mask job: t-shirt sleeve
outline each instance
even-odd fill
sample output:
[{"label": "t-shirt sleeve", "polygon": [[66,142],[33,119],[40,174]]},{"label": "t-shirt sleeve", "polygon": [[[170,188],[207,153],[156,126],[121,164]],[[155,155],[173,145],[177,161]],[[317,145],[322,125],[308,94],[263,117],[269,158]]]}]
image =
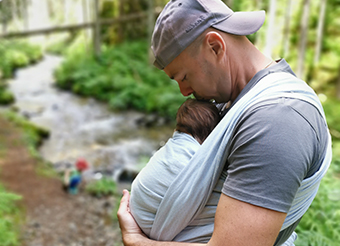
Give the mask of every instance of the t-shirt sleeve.
[{"label": "t-shirt sleeve", "polygon": [[239,200],[258,206],[282,212],[288,212],[297,190],[308,171],[315,155],[318,140],[314,130],[306,119],[283,100],[279,102],[250,109],[239,121],[236,127],[230,143],[230,150],[227,161],[228,175],[221,191],[226,195]]}]

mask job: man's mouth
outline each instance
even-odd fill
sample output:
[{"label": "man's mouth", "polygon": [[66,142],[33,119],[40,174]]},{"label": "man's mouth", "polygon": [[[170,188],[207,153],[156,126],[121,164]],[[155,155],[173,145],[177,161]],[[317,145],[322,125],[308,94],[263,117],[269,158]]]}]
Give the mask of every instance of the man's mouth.
[{"label": "man's mouth", "polygon": [[193,94],[196,99],[196,100],[201,101],[208,101],[208,102],[212,100],[213,99],[207,99],[203,97],[198,95],[198,94],[194,92]]}]

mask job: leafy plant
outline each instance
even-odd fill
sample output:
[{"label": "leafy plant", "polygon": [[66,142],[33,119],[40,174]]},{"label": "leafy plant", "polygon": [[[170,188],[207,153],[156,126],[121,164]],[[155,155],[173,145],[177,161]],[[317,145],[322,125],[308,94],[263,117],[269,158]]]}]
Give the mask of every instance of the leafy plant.
[{"label": "leafy plant", "polygon": [[19,235],[18,226],[16,222],[19,211],[18,207],[15,203],[16,201],[21,199],[21,197],[15,194],[7,192],[1,184],[0,187],[0,245],[6,246],[10,246],[19,245]]},{"label": "leafy plant", "polygon": [[336,242],[332,241],[332,239],[326,237],[322,234],[317,232],[311,231],[304,231],[298,234],[298,238],[295,244],[297,245],[295,246],[336,246],[337,244]]},{"label": "leafy plant", "polygon": [[39,46],[34,45],[24,42],[14,41],[10,41],[0,40],[0,52],[1,56],[0,63],[0,104],[4,105],[12,103],[14,100],[13,94],[9,92],[6,88],[6,84],[1,81],[1,79],[6,78],[12,77],[13,73],[16,68],[22,67],[34,62],[38,61],[42,56],[42,52]]},{"label": "leafy plant", "polygon": [[7,78],[11,77],[13,74],[13,72],[16,68],[25,66],[29,64],[37,61],[42,58],[42,52],[40,46],[30,44],[26,42],[18,41],[8,41],[2,40],[0,43],[0,52],[1,56],[0,63],[0,72],[1,76],[0,77]]},{"label": "leafy plant", "polygon": [[11,103],[14,102],[14,97],[12,93],[8,91],[5,85],[5,84],[0,81],[0,105],[6,105]]},{"label": "leafy plant", "polygon": [[170,80],[165,73],[149,65],[147,53],[148,53],[147,42],[141,41],[136,42],[128,42],[118,45],[110,47],[103,47],[101,57],[98,59],[88,55],[78,47],[68,51],[68,54],[63,64],[56,70],[55,75],[58,86],[84,96],[90,96],[103,101],[108,102],[111,107],[115,109],[125,110],[131,108],[146,112],[156,112],[160,115],[174,119],[178,108],[185,99],[180,93],[177,84]]},{"label": "leafy plant", "polygon": [[107,177],[103,177],[102,179],[94,181],[89,182],[86,186],[86,191],[93,195],[98,196],[103,196],[112,195],[116,193],[116,183],[111,179]]}]

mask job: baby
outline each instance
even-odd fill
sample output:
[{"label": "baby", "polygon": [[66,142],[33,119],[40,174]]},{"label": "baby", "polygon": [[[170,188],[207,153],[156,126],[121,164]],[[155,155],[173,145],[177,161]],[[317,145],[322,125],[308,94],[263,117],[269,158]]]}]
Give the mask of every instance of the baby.
[{"label": "baby", "polygon": [[[176,118],[176,128],[173,135],[163,147],[154,154],[146,166],[138,175],[132,184],[131,192],[130,205],[131,212],[137,223],[145,234],[150,237],[150,233],[156,213],[164,195],[175,178],[188,163],[192,157],[199,149],[201,145],[221,119],[218,110],[214,104],[208,102],[200,101],[193,99],[189,99],[182,104],[178,110]],[[173,239],[176,241],[204,242],[203,237],[194,239],[181,237]],[[200,223],[200,226],[205,223],[213,223],[215,210],[209,213],[210,220],[203,219],[206,222]],[[205,239],[211,237],[211,232],[207,232],[204,236]]]}]

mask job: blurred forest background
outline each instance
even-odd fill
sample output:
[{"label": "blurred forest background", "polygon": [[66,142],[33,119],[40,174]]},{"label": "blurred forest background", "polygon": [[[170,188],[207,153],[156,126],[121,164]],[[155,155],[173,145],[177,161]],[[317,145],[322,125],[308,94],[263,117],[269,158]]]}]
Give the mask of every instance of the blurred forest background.
[{"label": "blurred forest background", "polygon": [[[176,83],[172,81],[162,72],[151,66],[150,40],[155,20],[167,1],[163,0],[1,0],[0,5],[0,104],[11,104],[15,99],[7,88],[7,79],[12,77],[15,69],[37,62],[47,53],[57,54],[65,58],[62,64],[55,72],[56,86],[85,97],[92,97],[106,103],[114,110],[124,110],[133,109],[148,113],[155,113],[172,121],[179,105],[185,100],[180,93]],[[295,245],[304,246],[338,245],[340,240],[340,85],[340,0],[224,0],[234,11],[267,10],[265,25],[256,33],[248,37],[256,46],[268,56],[276,59],[285,58],[298,76],[303,79],[316,91],[324,107],[333,141],[333,162],[320,187],[318,195],[297,229],[299,238]],[[8,206],[15,206],[13,202],[17,197],[13,194],[0,189],[0,217],[7,218],[0,223],[0,242],[11,237],[15,238],[11,230],[16,222],[8,214]]]}]

